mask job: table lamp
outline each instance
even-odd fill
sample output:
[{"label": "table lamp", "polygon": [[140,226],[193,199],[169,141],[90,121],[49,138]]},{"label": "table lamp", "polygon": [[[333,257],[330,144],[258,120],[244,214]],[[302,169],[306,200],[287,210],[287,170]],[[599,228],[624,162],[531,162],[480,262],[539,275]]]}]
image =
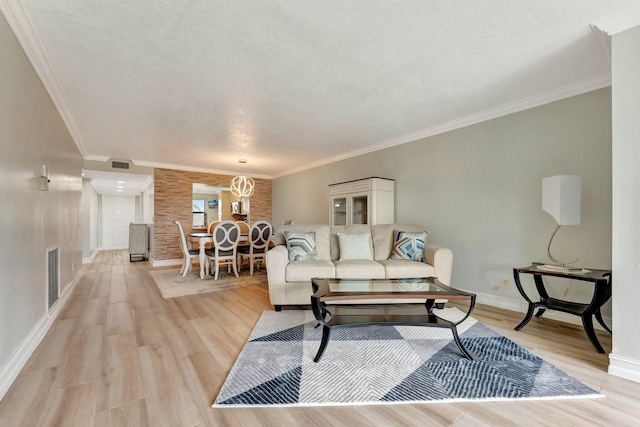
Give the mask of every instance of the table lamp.
[{"label": "table lamp", "polygon": [[542,188],[542,209],[551,215],[556,221],[558,225],[553,232],[549,241],[547,249],[548,258],[559,265],[547,265],[547,267],[563,269],[569,270],[574,268],[565,266],[578,262],[579,258],[569,261],[559,261],[551,255],[550,249],[552,241],[559,229],[563,225],[580,225],[581,187],[581,177],[576,175],[557,175],[550,177],[544,178]]}]

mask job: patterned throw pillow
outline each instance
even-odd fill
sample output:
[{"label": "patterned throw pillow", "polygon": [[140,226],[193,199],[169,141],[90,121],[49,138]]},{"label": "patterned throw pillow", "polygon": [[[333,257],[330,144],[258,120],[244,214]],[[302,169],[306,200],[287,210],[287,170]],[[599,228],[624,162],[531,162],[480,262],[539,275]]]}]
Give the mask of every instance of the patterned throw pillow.
[{"label": "patterned throw pillow", "polygon": [[388,259],[403,259],[424,262],[424,249],[427,233],[427,231],[411,233],[412,232],[397,231],[395,241],[390,258]]},{"label": "patterned throw pillow", "polygon": [[299,233],[288,231],[284,231],[289,255],[289,262],[308,260],[318,260],[319,258],[315,246],[315,232]]}]

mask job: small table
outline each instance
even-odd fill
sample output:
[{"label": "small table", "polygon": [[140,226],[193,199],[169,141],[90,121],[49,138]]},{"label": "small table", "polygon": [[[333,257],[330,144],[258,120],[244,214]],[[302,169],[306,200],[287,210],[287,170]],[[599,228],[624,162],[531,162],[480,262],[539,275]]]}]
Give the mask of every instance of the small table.
[{"label": "small table", "polygon": [[[557,310],[581,317],[584,329],[589,340],[598,353],[605,353],[597,338],[593,326],[593,315],[605,330],[611,333],[611,329],[604,323],[601,312],[601,307],[611,298],[611,271],[587,268],[584,273],[566,273],[544,269],[543,264],[534,262],[530,266],[513,269],[514,279],[518,290],[528,304],[528,310],[522,322],[514,328],[519,331],[532,319],[534,311],[538,309],[535,317],[540,318],[547,309]],[[590,282],[594,284],[594,292],[590,303],[586,304],[562,300],[548,296],[542,276],[550,276],[576,280],[583,282]],[[528,297],[521,284],[520,274],[532,274],[540,300],[535,302]]]},{"label": "small table", "polygon": [[[312,310],[319,324],[323,326],[322,341],[313,362],[318,362],[323,354],[329,340],[331,328],[383,324],[395,324],[447,328],[451,330],[456,344],[466,358],[473,360],[471,356],[463,346],[458,335],[457,326],[469,317],[475,305],[475,294],[468,293],[449,287],[433,277],[427,278],[350,280],[312,278],[312,288],[314,293],[311,297]],[[470,303],[466,314],[461,320],[454,322],[439,317],[434,313],[433,308],[436,299],[465,300]],[[414,311],[424,305],[426,311]],[[409,313],[407,308],[413,308],[414,313]]]}]

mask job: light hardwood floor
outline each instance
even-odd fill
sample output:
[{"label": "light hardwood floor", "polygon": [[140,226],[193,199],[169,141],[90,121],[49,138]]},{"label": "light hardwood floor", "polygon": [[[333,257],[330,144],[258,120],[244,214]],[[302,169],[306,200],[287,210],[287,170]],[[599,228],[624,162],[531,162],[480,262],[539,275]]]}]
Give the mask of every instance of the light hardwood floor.
[{"label": "light hardwood floor", "polygon": [[[640,384],[607,375],[608,356],[595,353],[579,327],[548,320],[534,320],[520,332],[512,330],[523,315],[481,305],[475,308],[474,317],[604,394],[605,398],[587,399],[446,404],[442,403],[330,407],[247,409],[211,409],[211,404],[262,311],[271,309],[266,284],[164,300],[149,273],[149,262],[129,263],[127,251],[101,252],[86,269],[69,302],[0,404],[0,426],[340,426],[512,426],[542,425],[567,426],[640,426]],[[610,350],[611,340],[609,334],[597,332],[605,349]]]}]

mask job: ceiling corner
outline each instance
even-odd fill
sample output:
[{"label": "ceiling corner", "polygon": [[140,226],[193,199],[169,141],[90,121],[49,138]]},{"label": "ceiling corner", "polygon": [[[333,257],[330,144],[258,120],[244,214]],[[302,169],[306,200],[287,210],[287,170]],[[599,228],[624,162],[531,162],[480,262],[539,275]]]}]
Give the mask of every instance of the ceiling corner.
[{"label": "ceiling corner", "polygon": [[640,5],[631,7],[609,16],[593,22],[591,25],[603,32],[611,36],[640,25]]}]

